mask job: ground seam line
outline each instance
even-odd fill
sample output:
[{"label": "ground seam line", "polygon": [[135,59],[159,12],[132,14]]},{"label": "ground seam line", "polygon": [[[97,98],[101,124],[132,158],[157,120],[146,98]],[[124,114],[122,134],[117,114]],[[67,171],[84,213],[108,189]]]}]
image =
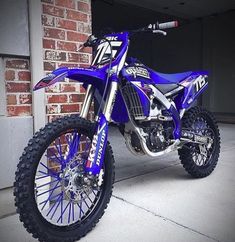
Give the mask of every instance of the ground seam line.
[{"label": "ground seam line", "polygon": [[12,213],[5,214],[1,216],[0,215],[0,220],[5,218],[18,214],[16,212],[12,212]]},{"label": "ground seam line", "polygon": [[191,231],[192,232],[196,233],[213,240],[217,242],[221,242],[219,240],[203,233],[198,231],[194,229],[184,225],[171,219],[155,213],[156,212],[154,212],[150,210],[135,204],[124,199],[115,195],[113,195],[111,196],[119,200],[135,207],[153,215],[156,217],[158,217],[164,220],[172,223],[178,226],[186,229]]},{"label": "ground seam line", "polygon": [[175,166],[180,165],[180,163],[175,163],[177,164],[173,164],[159,169],[152,171],[151,171],[141,174],[134,175],[126,178],[120,179],[114,182],[115,184],[120,182],[134,178],[141,176],[142,176],[153,173],[169,168]]}]

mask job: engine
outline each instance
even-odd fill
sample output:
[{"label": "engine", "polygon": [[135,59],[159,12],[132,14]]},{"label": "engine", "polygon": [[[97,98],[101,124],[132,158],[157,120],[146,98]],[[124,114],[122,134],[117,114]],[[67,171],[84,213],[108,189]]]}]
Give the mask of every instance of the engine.
[{"label": "engine", "polygon": [[[172,131],[172,127],[167,125],[165,121],[164,125],[158,122],[154,122],[150,121],[152,122],[143,122],[141,126],[141,128],[143,131],[143,137],[145,138],[148,148],[153,152],[158,152],[164,150],[170,144],[170,140]],[[141,153],[142,150],[139,138],[135,132],[130,133],[130,142],[133,149],[134,147],[135,152],[140,153]]]}]

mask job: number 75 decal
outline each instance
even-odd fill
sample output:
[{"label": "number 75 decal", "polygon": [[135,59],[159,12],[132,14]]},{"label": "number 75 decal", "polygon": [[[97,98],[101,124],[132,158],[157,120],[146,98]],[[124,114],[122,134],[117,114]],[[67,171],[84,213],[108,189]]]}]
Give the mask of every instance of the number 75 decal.
[{"label": "number 75 decal", "polygon": [[201,87],[204,87],[207,83],[207,81],[206,81],[204,76],[199,76],[195,81],[194,83],[196,87],[196,92],[197,92],[203,88]]},{"label": "number 75 decal", "polygon": [[112,47],[112,58],[116,57],[117,52],[117,48],[121,46],[122,42],[123,41],[112,41],[108,42],[102,42],[97,48],[97,52],[92,64],[92,65],[101,63],[105,58],[105,55],[111,55],[111,49],[110,44]]}]

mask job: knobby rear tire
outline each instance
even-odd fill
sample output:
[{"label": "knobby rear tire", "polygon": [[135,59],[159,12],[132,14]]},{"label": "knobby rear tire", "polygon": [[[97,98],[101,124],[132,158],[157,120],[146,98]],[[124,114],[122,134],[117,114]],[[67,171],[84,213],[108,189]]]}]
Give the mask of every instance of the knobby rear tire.
[{"label": "knobby rear tire", "polygon": [[192,152],[189,147],[188,144],[184,145],[181,149],[178,150],[179,157],[184,168],[192,177],[197,178],[201,178],[209,176],[213,171],[217,165],[220,152],[220,136],[219,129],[217,123],[213,114],[207,110],[201,107],[196,106],[188,110],[185,114],[182,120],[182,128],[191,129],[192,125],[195,121],[197,117],[203,117],[208,123],[211,129],[213,130],[214,134],[214,149],[208,165],[204,166],[198,166],[194,161],[192,156]]}]

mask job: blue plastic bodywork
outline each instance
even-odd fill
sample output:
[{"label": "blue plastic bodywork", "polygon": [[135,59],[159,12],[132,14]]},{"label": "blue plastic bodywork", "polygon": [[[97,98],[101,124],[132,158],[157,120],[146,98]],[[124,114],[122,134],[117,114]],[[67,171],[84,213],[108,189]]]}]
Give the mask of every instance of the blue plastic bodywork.
[{"label": "blue plastic bodywork", "polygon": [[[63,67],[57,69],[37,83],[33,90],[44,88],[53,84],[64,80],[65,77],[83,83],[85,89],[89,83],[98,90],[101,96],[103,95],[105,85],[107,80],[109,86],[112,81],[121,82],[123,79],[131,84],[139,96],[144,115],[148,118],[150,109],[150,100],[146,92],[146,86],[160,84],[175,84],[180,86],[184,86],[184,89],[176,96],[174,100],[176,107],[172,104],[167,110],[173,118],[174,124],[175,126],[173,135],[175,139],[179,139],[181,136],[181,122],[179,112],[182,109],[188,109],[197,98],[207,87],[209,83],[205,83],[199,90],[196,90],[196,81],[198,77],[207,77],[208,73],[203,71],[195,72],[191,71],[182,73],[170,74],[165,74],[154,71],[140,63],[136,63],[135,59],[132,58],[124,67],[124,65],[129,43],[129,36],[128,32],[122,32],[124,33],[112,34],[105,36],[109,41],[118,41],[122,43],[116,51],[115,49],[115,56],[112,56],[112,62],[95,63],[89,68],[72,68]],[[108,126],[107,120],[101,112],[97,123],[96,132],[92,141],[93,147],[90,152],[86,167],[86,171],[91,172],[95,175],[98,174],[103,163],[105,147],[107,142]],[[122,96],[119,90],[118,90],[111,117],[113,121],[123,124],[129,122],[129,116]],[[107,75],[111,69],[110,76]]]}]

